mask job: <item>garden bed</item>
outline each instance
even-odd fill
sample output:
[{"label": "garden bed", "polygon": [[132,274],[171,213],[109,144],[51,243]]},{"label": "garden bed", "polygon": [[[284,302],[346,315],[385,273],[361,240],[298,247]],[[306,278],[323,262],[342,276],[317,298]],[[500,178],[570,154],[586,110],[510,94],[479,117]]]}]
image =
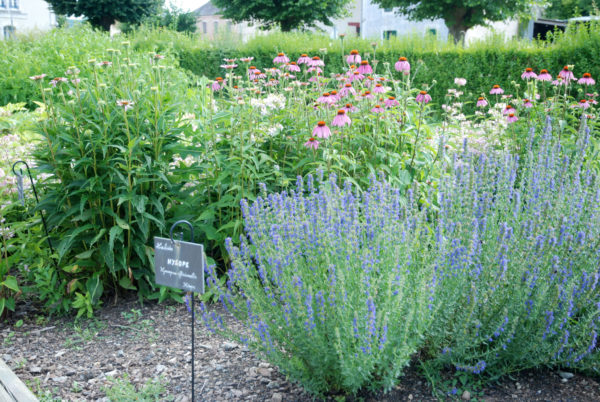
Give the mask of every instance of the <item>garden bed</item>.
[{"label": "garden bed", "polygon": [[[158,400],[184,401],[189,399],[191,388],[189,363],[191,355],[189,315],[184,305],[147,303],[142,306],[135,299],[102,308],[94,320],[47,319],[37,315],[32,307],[22,306],[17,310],[23,317],[15,317],[11,323],[4,322],[0,331],[0,356],[41,400],[106,400],[107,394],[120,400],[128,396],[133,397],[132,389],[137,389],[138,396],[154,397]],[[305,401],[312,400],[311,396],[289,381],[275,368],[255,356],[245,347],[233,344],[221,337],[210,333],[200,324],[196,325],[196,387],[198,400],[276,400]],[[512,399],[519,400],[572,400],[583,401],[600,400],[600,385],[597,380],[576,374],[567,380],[568,374],[545,370],[523,372],[478,391],[470,391],[471,396],[493,401]],[[396,400],[435,400],[426,379],[421,376],[416,367],[411,367],[399,385],[388,394],[360,394],[367,401]],[[17,328],[14,323],[23,318],[24,324]]]}]

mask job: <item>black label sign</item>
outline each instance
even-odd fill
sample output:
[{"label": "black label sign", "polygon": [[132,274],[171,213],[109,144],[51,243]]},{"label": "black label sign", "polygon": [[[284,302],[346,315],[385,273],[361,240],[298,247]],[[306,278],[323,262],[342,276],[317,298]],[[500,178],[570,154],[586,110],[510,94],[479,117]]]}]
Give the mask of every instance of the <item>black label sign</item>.
[{"label": "black label sign", "polygon": [[154,237],[155,263],[155,282],[158,284],[191,292],[204,293],[204,277],[205,259],[203,245],[199,244],[181,241],[172,241],[166,238]]}]

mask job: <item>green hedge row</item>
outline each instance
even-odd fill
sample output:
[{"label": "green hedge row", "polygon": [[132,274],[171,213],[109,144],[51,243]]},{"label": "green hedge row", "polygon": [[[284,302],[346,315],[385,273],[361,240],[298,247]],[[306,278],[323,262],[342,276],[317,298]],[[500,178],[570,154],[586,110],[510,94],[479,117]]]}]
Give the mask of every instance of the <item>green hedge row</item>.
[{"label": "green hedge row", "polygon": [[[377,69],[385,68],[382,63],[389,62],[391,70],[399,56],[406,56],[412,65],[414,86],[424,88],[429,86],[434,101],[442,102],[448,88],[455,88],[454,77],[467,78],[467,85],[464,89],[466,95],[474,101],[482,93],[488,94],[493,84],[498,84],[508,93],[515,93],[514,83],[521,83],[520,76],[526,67],[531,67],[535,70],[548,69],[554,76],[567,64],[574,65],[574,72],[577,77],[588,71],[597,80],[600,76],[600,25],[595,25],[575,27],[563,34],[558,33],[550,42],[535,41],[523,41],[505,42],[497,37],[466,47],[426,39],[420,44],[414,38],[400,39],[378,43],[375,55],[380,62]],[[221,67],[224,58],[254,57],[253,64],[259,68],[272,67],[274,57],[278,51],[283,51],[293,60],[305,53],[324,57],[326,63],[325,74],[341,72],[346,66],[343,61],[341,41],[309,34],[274,34],[261,37],[235,47],[213,46],[182,47],[178,50],[179,64],[197,75],[212,78],[225,75],[225,71]],[[346,40],[344,44],[344,54],[356,48],[362,55],[372,59],[374,50],[371,42],[364,40]]]}]

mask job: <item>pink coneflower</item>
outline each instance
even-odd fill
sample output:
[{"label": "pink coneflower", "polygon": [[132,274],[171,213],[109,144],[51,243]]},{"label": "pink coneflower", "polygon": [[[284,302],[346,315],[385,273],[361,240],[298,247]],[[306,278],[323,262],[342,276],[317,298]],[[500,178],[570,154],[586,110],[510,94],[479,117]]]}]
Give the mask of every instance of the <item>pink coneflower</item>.
[{"label": "pink coneflower", "polygon": [[235,68],[239,65],[235,64],[224,64],[226,65],[222,65],[219,67],[226,69],[226,70],[230,70]]},{"label": "pink coneflower", "polygon": [[389,96],[388,99],[385,100],[385,104],[384,102],[386,108],[391,108],[395,106],[399,105],[399,103],[394,96]]},{"label": "pink coneflower", "polygon": [[318,103],[327,104],[329,105],[335,103],[336,99],[332,99],[331,95],[329,92],[325,92],[315,101]]},{"label": "pink coneflower", "polygon": [[280,83],[279,82],[279,81],[273,78],[270,78],[268,82],[264,84],[266,85],[264,86],[275,86]]},{"label": "pink coneflower", "polygon": [[560,71],[559,76],[561,78],[566,81],[576,80],[575,79],[573,72],[569,70],[568,66],[564,66],[562,70]]},{"label": "pink coneflower", "polygon": [[479,97],[476,104],[477,107],[486,107],[488,104],[487,100],[483,97]]},{"label": "pink coneflower", "polygon": [[343,97],[348,96],[348,94],[356,95],[356,92],[351,83],[347,83],[340,89],[339,94],[339,95]]},{"label": "pink coneflower", "polygon": [[507,117],[507,122],[510,123],[516,122],[518,119],[518,118],[515,113],[509,113]]},{"label": "pink coneflower", "polygon": [[244,58],[240,58],[240,61],[245,62],[243,63],[248,63],[252,61],[255,58],[253,57],[242,57]]},{"label": "pink coneflower", "polygon": [[350,76],[348,80],[351,82],[356,81],[354,80],[359,80],[359,81],[364,79],[366,77],[358,71],[354,71]]},{"label": "pink coneflower", "polygon": [[298,65],[305,64],[310,65],[311,63],[311,58],[306,54],[301,54],[301,55],[297,62]]},{"label": "pink coneflower", "polygon": [[566,81],[559,75],[560,76],[557,76],[556,80],[552,81],[552,85],[558,86],[565,85],[566,85]]},{"label": "pink coneflower", "polygon": [[311,82],[318,82],[322,76],[320,75],[322,74],[318,73],[317,74],[311,77],[310,77],[308,81]]},{"label": "pink coneflower", "polygon": [[503,112],[504,115],[507,115],[511,113],[514,113],[514,109],[512,105],[508,104],[505,108]]},{"label": "pink coneflower", "polygon": [[532,108],[533,106],[533,105],[529,99],[523,99],[523,107],[526,108]]},{"label": "pink coneflower", "polygon": [[468,81],[464,78],[455,78],[454,81],[455,84],[459,86],[465,86],[467,82]]},{"label": "pink coneflower", "polygon": [[330,96],[334,101],[333,103],[337,102],[340,98],[340,95],[339,95],[337,90],[331,90],[330,92]]},{"label": "pink coneflower", "polygon": [[[156,54],[153,56],[155,60],[161,60],[165,58],[165,56],[160,54]],[[232,60],[235,61],[235,60],[236,59]]]},{"label": "pink coneflower", "polygon": [[418,95],[416,96],[415,101],[418,103],[426,104],[431,101],[431,96],[425,91],[420,91]]},{"label": "pink coneflower", "polygon": [[497,85],[493,85],[493,88],[490,90],[490,94],[494,95],[495,94],[503,94],[504,92],[502,88],[499,85],[495,84]]},{"label": "pink coneflower", "polygon": [[290,61],[288,57],[283,53],[280,52],[273,60],[273,63],[276,64],[285,64],[289,62]]},{"label": "pink coneflower", "polygon": [[379,105],[375,105],[371,110],[372,113],[381,113],[385,110]]},{"label": "pink coneflower", "polygon": [[311,67],[324,66],[324,62],[321,60],[319,56],[313,56],[309,64]]},{"label": "pink coneflower", "polygon": [[344,110],[346,110],[346,112],[354,112],[358,109],[350,103],[346,103],[344,107]]},{"label": "pink coneflower", "polygon": [[386,91],[385,87],[382,86],[384,85],[377,83],[379,84],[376,84],[374,89],[373,90],[374,93],[385,93]]},{"label": "pink coneflower", "polygon": [[68,82],[68,79],[63,77],[56,77],[50,81],[50,84],[54,87],[55,87],[60,83],[64,83]]},{"label": "pink coneflower", "polygon": [[295,72],[300,72],[301,70],[297,63],[292,61],[293,62],[289,62],[286,66],[288,70],[288,71]]},{"label": "pink coneflower", "polygon": [[357,50],[353,50],[349,53],[351,54],[347,56],[346,60],[348,64],[359,63],[360,63],[362,59]]},{"label": "pink coneflower", "polygon": [[362,74],[370,74],[373,72],[372,68],[367,60],[362,60],[357,70],[359,72]]},{"label": "pink coneflower", "polygon": [[525,80],[533,79],[537,78],[537,74],[532,70],[534,69],[527,67],[523,73],[522,72],[521,78]]},{"label": "pink coneflower", "polygon": [[42,74],[40,75],[36,75],[29,77],[31,80],[36,81],[43,80],[44,77],[46,77],[46,74]]},{"label": "pink coneflower", "polygon": [[108,67],[112,65],[113,63],[109,61],[100,61],[102,62],[98,63],[98,66],[103,67]]},{"label": "pink coneflower", "polygon": [[317,150],[319,146],[320,142],[313,137],[312,137],[308,139],[308,141],[303,145],[309,149]]},{"label": "pink coneflower", "polygon": [[319,121],[313,130],[312,136],[320,138],[328,138],[331,134],[329,127],[327,127],[325,122],[323,121]]},{"label": "pink coneflower", "polygon": [[368,91],[363,91],[365,92],[361,95],[363,99],[374,99],[374,95],[371,94],[371,92],[367,90]]},{"label": "pink coneflower", "polygon": [[320,67],[316,66],[311,66],[313,67],[309,67],[307,70],[308,73],[311,73],[316,71],[318,73],[322,73],[323,71]]},{"label": "pink coneflower", "polygon": [[366,79],[365,83],[364,83],[366,87],[370,88],[373,84],[375,79],[371,76],[370,75],[365,77]]},{"label": "pink coneflower", "polygon": [[237,59],[238,58],[226,58],[222,59],[227,63],[230,64],[234,64]]},{"label": "pink coneflower", "polygon": [[590,106],[587,100],[585,99],[581,99],[577,105],[574,106],[585,110],[586,109],[590,107]]},{"label": "pink coneflower", "polygon": [[581,77],[578,81],[578,84],[587,85],[595,85],[595,80],[592,78],[590,73],[584,73],[582,79]]},{"label": "pink coneflower", "polygon": [[337,114],[333,120],[332,125],[333,126],[342,127],[345,125],[351,126],[351,122],[350,118],[346,115],[346,111],[343,109],[339,109],[341,110],[338,110]]},{"label": "pink coneflower", "polygon": [[116,102],[118,106],[120,106],[124,108],[124,111],[126,111],[133,108],[134,102],[129,100],[117,100]]},{"label": "pink coneflower", "polygon": [[222,86],[220,84],[224,82],[222,81],[216,80],[212,83],[211,88],[214,91],[218,91],[222,89]]},{"label": "pink coneflower", "polygon": [[407,61],[406,57],[399,57],[398,61],[395,64],[395,70],[403,72],[403,74],[408,75],[410,72],[410,63]]},{"label": "pink coneflower", "polygon": [[548,70],[544,69],[542,69],[537,77],[537,80],[542,81],[552,81],[552,77],[548,72]]}]

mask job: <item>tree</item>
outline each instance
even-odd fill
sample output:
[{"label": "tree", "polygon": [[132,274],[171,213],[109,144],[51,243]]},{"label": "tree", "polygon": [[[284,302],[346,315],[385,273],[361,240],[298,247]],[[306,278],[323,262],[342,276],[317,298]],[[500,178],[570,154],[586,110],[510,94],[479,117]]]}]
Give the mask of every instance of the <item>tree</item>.
[{"label": "tree", "polygon": [[179,32],[192,33],[196,32],[196,18],[193,12],[186,12],[172,5],[169,7],[162,7],[158,12],[158,13],[144,18],[140,21],[135,23],[121,23],[120,28],[121,32],[130,33],[143,24],[147,25],[163,27]]},{"label": "tree", "polygon": [[255,21],[267,28],[279,26],[283,32],[306,26],[314,26],[316,22],[321,22],[327,25],[332,25],[331,18],[344,15],[348,4],[352,1],[349,0],[246,0],[212,0],[212,3],[222,11],[224,17],[231,19],[236,22],[247,21]]},{"label": "tree", "polygon": [[157,13],[164,0],[46,0],[51,6],[55,14],[59,14],[81,16],[85,16],[90,23],[95,27],[108,31],[110,27],[115,21],[136,23],[140,21],[145,17]]},{"label": "tree", "polygon": [[462,39],[465,32],[470,28],[477,25],[484,25],[492,21],[501,21],[519,14],[523,14],[529,11],[531,6],[535,4],[535,0],[471,0],[467,1],[461,0],[371,0],[384,8],[395,8],[398,13],[403,14],[414,20],[434,19],[443,18],[456,43]]},{"label": "tree", "polygon": [[594,1],[584,0],[550,0],[550,6],[544,10],[544,15],[549,18],[562,19],[568,19],[573,17],[586,16],[597,14],[598,9]]}]

